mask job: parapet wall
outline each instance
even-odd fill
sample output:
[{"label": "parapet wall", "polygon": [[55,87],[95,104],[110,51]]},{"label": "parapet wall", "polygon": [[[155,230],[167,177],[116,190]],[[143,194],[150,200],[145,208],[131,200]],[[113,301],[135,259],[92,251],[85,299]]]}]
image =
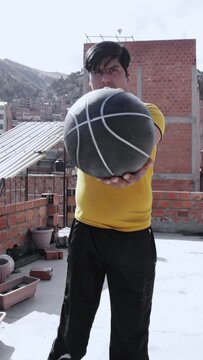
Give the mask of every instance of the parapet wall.
[{"label": "parapet wall", "polygon": [[[11,248],[16,244],[19,246],[24,245],[29,239],[29,229],[33,227],[46,226],[51,226],[58,229],[63,227],[62,215],[60,211],[58,194],[48,193],[44,193],[41,198],[9,205],[4,205],[0,206],[0,253],[5,252],[7,248]],[[153,191],[153,198],[152,224],[154,231],[161,232],[192,234],[203,233],[203,192]],[[75,189],[73,188],[68,190],[67,207],[67,226],[71,226],[74,217],[75,205]]]},{"label": "parapet wall", "polygon": [[154,231],[166,232],[189,233],[203,233],[203,192],[160,191],[153,191],[153,200],[152,223]]}]

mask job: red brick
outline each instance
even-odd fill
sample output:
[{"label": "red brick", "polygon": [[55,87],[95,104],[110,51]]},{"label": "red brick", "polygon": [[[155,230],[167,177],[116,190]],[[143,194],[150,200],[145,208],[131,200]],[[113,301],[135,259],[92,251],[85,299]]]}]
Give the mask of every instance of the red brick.
[{"label": "red brick", "polygon": [[177,215],[177,210],[175,209],[166,209],[165,211],[165,215],[171,218],[172,219],[174,219]]},{"label": "red brick", "polygon": [[16,225],[16,213],[8,215],[8,224],[9,226]]},{"label": "red brick", "polygon": [[194,219],[196,219],[197,222],[201,222],[202,218],[202,212],[201,212],[197,210],[191,210],[190,213],[190,217]]},{"label": "red brick", "polygon": [[46,260],[52,260],[63,259],[63,251],[59,250],[44,250],[44,255]]},{"label": "red brick", "polygon": [[58,206],[57,205],[49,204],[47,208],[48,215],[53,215],[57,213],[58,213]]},{"label": "red brick", "polygon": [[33,200],[33,207],[37,207],[46,206],[47,204],[47,199],[46,198],[42,199],[44,198],[39,198],[41,199]]},{"label": "red brick", "polygon": [[189,211],[187,210],[178,210],[177,212],[177,216],[180,217],[188,218],[189,214]]},{"label": "red brick", "polygon": [[0,216],[0,229],[2,229],[6,228],[8,223],[7,222],[7,217],[5,216]]},{"label": "red brick", "polygon": [[16,238],[18,234],[18,230],[17,226],[14,226],[7,229],[7,238],[10,239],[14,239]]},{"label": "red brick", "polygon": [[17,213],[17,222],[20,223],[25,223],[26,219],[26,213],[24,212],[21,212]]},{"label": "red brick", "polygon": [[196,204],[196,208],[203,212],[203,201],[198,202],[194,203]]},{"label": "red brick", "polygon": [[13,205],[6,205],[5,208],[5,214],[15,213],[16,211],[16,204],[11,204]]},{"label": "red brick", "polygon": [[[75,197],[71,196],[69,197],[68,198],[68,205],[75,205]],[[156,195],[154,198],[155,199],[156,198],[157,199]]]},{"label": "red brick", "polygon": [[0,233],[0,242],[2,242],[6,240],[7,238],[7,231],[5,230],[1,230]]},{"label": "red brick", "polygon": [[203,192],[192,192],[191,195],[192,200],[197,200],[195,201],[199,200],[203,200]]},{"label": "red brick", "polygon": [[33,201],[27,201],[26,204],[26,209],[32,209],[33,207]]},{"label": "red brick", "polygon": [[18,212],[26,209],[26,203],[24,202],[20,202],[22,203],[17,203],[16,206],[16,212]]},{"label": "red brick", "polygon": [[39,214],[39,208],[37,207],[36,206],[33,210],[33,215],[35,219],[36,219],[40,217]]},{"label": "red brick", "polygon": [[154,191],[153,194],[153,199],[163,199],[163,192],[161,191]]},{"label": "red brick", "polygon": [[172,200],[177,199],[178,193],[176,192],[166,192],[166,196],[168,200],[169,199]]},{"label": "red brick", "polygon": [[20,223],[16,226],[17,228],[18,234],[20,234],[24,233],[27,229],[27,223]]},{"label": "red brick", "polygon": [[[153,198],[152,208],[157,208],[158,200],[154,199]],[[62,213],[61,211],[60,214]],[[69,208],[67,209],[69,210]],[[68,212],[69,212],[70,211],[68,211]]]},{"label": "red brick", "polygon": [[186,200],[190,200],[191,198],[191,193],[189,192],[177,192],[177,199]]},{"label": "red brick", "polygon": [[172,204],[172,208],[179,208],[179,209],[183,208],[183,201],[173,201]]},{"label": "red brick", "polygon": [[26,221],[27,229],[33,228],[38,226],[37,225],[34,220],[33,218],[32,220],[30,220]]},{"label": "red brick", "polygon": [[195,207],[195,202],[193,201],[183,201],[183,208],[189,209],[193,207],[194,205]]},{"label": "red brick", "polygon": [[26,222],[30,221],[28,220],[33,220],[34,213],[33,209],[30,209],[26,210]]},{"label": "red brick", "polygon": [[51,267],[44,267],[40,266],[38,267],[34,267],[30,270],[30,274],[28,275],[35,277],[36,277],[42,280],[50,280],[52,276],[53,268]]},{"label": "red brick", "polygon": [[171,202],[167,200],[159,200],[157,203],[157,207],[160,208],[164,208],[165,209],[170,207],[171,206]]},{"label": "red brick", "polygon": [[159,209],[155,208],[157,209],[154,208],[152,212],[152,216],[155,217],[159,217],[164,216],[164,209],[160,208]]}]

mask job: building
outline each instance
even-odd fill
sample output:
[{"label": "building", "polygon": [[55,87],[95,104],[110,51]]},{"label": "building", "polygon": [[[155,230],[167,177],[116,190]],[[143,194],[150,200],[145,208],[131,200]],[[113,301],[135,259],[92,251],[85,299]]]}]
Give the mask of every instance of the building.
[{"label": "building", "polygon": [[4,133],[6,131],[12,128],[12,119],[10,107],[7,102],[0,101],[0,135]]},{"label": "building", "polygon": [[[147,103],[154,103],[161,109],[165,116],[166,120],[166,130],[163,141],[159,144],[153,182],[153,190],[199,191],[200,187],[200,123],[199,92],[197,82],[196,55],[196,41],[192,39],[183,40],[132,41],[123,42],[130,52],[132,61],[129,70],[131,80],[129,90]],[[87,73],[84,79],[84,91],[88,90]],[[84,53],[92,44],[87,42],[84,46]]]}]

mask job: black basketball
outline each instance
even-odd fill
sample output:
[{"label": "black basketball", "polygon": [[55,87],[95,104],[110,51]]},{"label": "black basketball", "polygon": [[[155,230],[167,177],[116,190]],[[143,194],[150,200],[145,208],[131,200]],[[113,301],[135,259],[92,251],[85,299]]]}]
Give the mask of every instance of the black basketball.
[{"label": "black basketball", "polygon": [[154,142],[154,124],[149,112],[143,102],[134,95],[121,89],[104,88],[92,91],[84,95],[71,106],[65,119],[64,134],[64,141],[65,147],[73,163],[84,172],[90,175],[101,178],[116,176],[121,176],[126,173],[134,173],[144,165],[150,156]]}]

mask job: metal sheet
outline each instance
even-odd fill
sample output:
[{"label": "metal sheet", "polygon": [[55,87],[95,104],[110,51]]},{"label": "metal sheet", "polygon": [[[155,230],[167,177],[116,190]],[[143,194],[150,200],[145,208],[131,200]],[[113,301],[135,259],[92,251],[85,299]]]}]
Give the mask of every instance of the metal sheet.
[{"label": "metal sheet", "polygon": [[46,151],[50,149],[58,143],[63,140],[63,136],[64,122],[23,122],[0,136],[0,179],[4,178],[5,179],[13,177],[37,162],[41,159],[46,156]]}]

